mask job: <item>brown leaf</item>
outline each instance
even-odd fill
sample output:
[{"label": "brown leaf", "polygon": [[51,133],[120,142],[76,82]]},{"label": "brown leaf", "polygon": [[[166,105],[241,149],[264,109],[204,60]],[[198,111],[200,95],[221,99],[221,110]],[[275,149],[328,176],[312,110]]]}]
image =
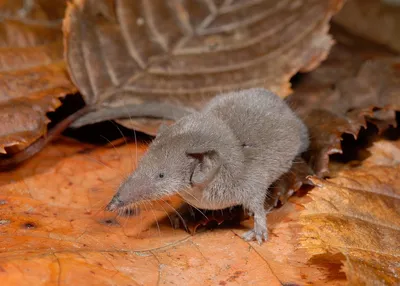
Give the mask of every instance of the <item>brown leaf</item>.
[{"label": "brown leaf", "polygon": [[175,121],[171,120],[161,119],[139,118],[131,118],[127,120],[125,119],[116,120],[116,122],[126,127],[131,129],[136,130],[147,133],[148,134],[154,136],[156,135],[161,124],[172,125]]},{"label": "brown leaf", "polygon": [[308,180],[308,176],[315,174],[313,171],[300,155],[293,160],[293,164],[290,170],[284,174],[275,182],[274,182],[270,188],[270,195],[265,204],[266,210],[270,206],[280,206],[285,203],[292,195],[303,187],[303,189],[306,189],[306,186],[314,185]]},{"label": "brown leaf", "polygon": [[372,156],[363,162],[360,167],[341,171],[336,178],[326,181],[316,178],[311,179],[318,187],[309,194],[314,201],[305,205],[306,209],[301,216],[301,222],[304,226],[302,244],[315,258],[340,253],[344,258],[344,270],[351,285],[396,285],[400,283],[400,270],[399,266],[400,252],[400,187],[400,142],[378,141],[370,150]]},{"label": "brown leaf", "polygon": [[1,1],[0,6],[0,13],[1,17],[0,30],[0,119],[2,123],[0,127],[0,153],[14,153],[28,146],[46,133],[48,120],[46,116],[47,112],[52,111],[60,105],[59,98],[77,91],[68,76],[63,58],[61,24],[66,1],[60,0],[38,0],[36,1]]},{"label": "brown leaf", "polygon": [[[177,119],[165,114],[165,108],[155,108],[148,112],[145,106],[161,104],[168,105],[167,112],[190,107],[197,109],[218,92],[261,85],[285,97],[290,91],[289,79],[299,70],[308,71],[316,67],[326,56],[332,44],[332,39],[327,33],[329,19],[341,6],[342,0],[322,1],[309,0],[300,4],[289,1],[227,1],[220,5],[212,1],[181,1],[75,0],[68,8],[64,24],[64,30],[67,62],[73,80],[84,96],[87,103],[96,106],[98,110],[73,123],[75,127],[101,121],[108,109],[113,109],[114,118],[118,120],[120,112],[129,112],[129,106],[134,104],[141,113],[131,112],[131,116]],[[150,129],[134,120],[118,121],[124,125],[128,122],[142,131],[153,134],[154,127]]]},{"label": "brown leaf", "polygon": [[341,11],[334,17],[333,21],[344,27],[349,31],[370,40],[387,46],[399,52],[400,52],[400,39],[398,35],[400,27],[400,6],[398,1],[388,0],[371,0],[367,1],[359,0],[348,0]]},{"label": "brown leaf", "polygon": [[306,75],[296,87],[294,93],[287,99],[290,105],[302,116],[310,131],[311,144],[308,159],[310,164],[318,176],[329,175],[329,155],[342,153],[341,143],[343,133],[352,134],[356,139],[362,127],[366,129],[368,121],[378,127],[381,132],[385,130],[391,125],[396,126],[396,118],[395,111],[400,109],[400,99],[398,95],[400,91],[400,57],[392,56],[391,52],[384,51],[354,37],[348,37],[339,33],[334,33],[336,37],[346,43],[335,46],[328,58],[318,69]]}]

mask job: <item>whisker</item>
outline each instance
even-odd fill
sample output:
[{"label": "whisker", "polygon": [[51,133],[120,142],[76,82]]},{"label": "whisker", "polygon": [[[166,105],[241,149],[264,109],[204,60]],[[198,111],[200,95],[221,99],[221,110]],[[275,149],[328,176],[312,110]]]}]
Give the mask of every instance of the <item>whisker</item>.
[{"label": "whisker", "polygon": [[133,130],[135,143],[135,154],[136,158],[135,159],[136,163],[135,161],[135,168],[137,168],[138,164],[138,146],[137,139],[136,130]]},{"label": "whisker", "polygon": [[[88,156],[87,154],[84,154],[82,155],[93,161],[96,163],[97,163],[106,167],[113,171],[116,169],[112,167],[103,162],[99,161],[101,160],[96,159],[92,156]],[[117,175],[120,177],[124,177],[122,175],[118,173]]]},{"label": "whisker", "polygon": [[[137,140],[136,131],[133,126],[134,126],[132,119],[131,113],[127,112],[129,114],[129,118],[132,126],[131,127],[133,131],[134,135],[135,147],[135,157],[136,155],[135,162],[135,168],[137,168],[138,162],[138,147]],[[124,100],[124,106],[125,110],[127,110],[126,105]],[[133,168],[131,165],[131,169],[133,172]],[[133,165],[133,162],[132,163]]]},{"label": "whisker", "polygon": [[189,233],[189,230],[184,219],[181,215],[175,208],[162,198],[158,198],[161,200],[173,209],[174,212],[178,215],[182,222],[187,232],[188,231]]},{"label": "whisker", "polygon": [[[128,221],[129,217],[125,215],[123,218],[123,220],[125,220],[123,223],[123,229],[127,228],[126,227],[126,225]],[[130,209],[129,208],[125,208],[124,213],[125,214],[127,210],[130,211]]]},{"label": "whisker", "polygon": [[[193,205],[189,204],[194,208],[207,219],[209,218],[199,209]],[[194,198],[196,200],[201,204],[201,202],[186,190],[183,188],[182,191],[183,191]]]},{"label": "whisker", "polygon": [[[99,136],[101,137],[107,141],[108,141],[108,143],[112,145],[113,149],[117,152],[120,158],[122,158],[122,154],[121,153],[116,147],[109,139],[102,135]],[[122,172],[120,168],[118,168],[120,172]]]},{"label": "whisker", "polygon": [[116,127],[123,138],[126,145],[129,149],[131,157],[131,170],[133,170],[133,155],[131,149],[130,149],[127,141],[126,138],[123,133],[119,127],[113,120],[108,120]]},{"label": "whisker", "polygon": [[173,222],[170,216],[166,210],[158,200],[154,201],[158,204],[159,204],[166,214],[171,224],[171,226],[174,230],[175,229],[174,226]]},{"label": "whisker", "polygon": [[155,219],[159,234],[160,238],[161,236],[161,232],[157,218],[153,210],[153,208],[151,202],[147,202],[147,201],[145,202],[149,203],[151,212],[152,212]]},{"label": "whisker", "polygon": [[[101,212],[106,210],[106,208],[107,204],[104,204],[102,199],[98,200],[95,204],[92,205],[91,204],[89,210],[92,211],[92,210],[96,212],[93,213],[96,215]],[[102,206],[97,209],[96,210],[96,206],[98,206],[98,205]]]},{"label": "whisker", "polygon": [[[140,203],[145,207],[147,213],[148,212],[150,211],[147,209],[146,202],[148,201],[145,200]],[[158,227],[158,222],[157,225]]]},{"label": "whisker", "polygon": [[140,230],[137,235],[138,238],[140,232],[142,231],[143,227],[143,214],[144,213],[140,212]]}]

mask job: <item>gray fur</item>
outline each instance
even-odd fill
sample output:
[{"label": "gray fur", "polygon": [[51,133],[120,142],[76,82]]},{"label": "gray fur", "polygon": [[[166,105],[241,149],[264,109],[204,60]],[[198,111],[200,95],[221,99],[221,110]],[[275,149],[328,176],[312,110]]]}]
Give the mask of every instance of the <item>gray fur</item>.
[{"label": "gray fur", "polygon": [[[308,133],[304,124],[280,98],[273,93],[260,88],[255,88],[220,95],[216,97],[200,112],[193,113],[182,118],[172,125],[161,130],[141,160],[139,166],[122,184],[108,207],[109,210],[114,210],[126,205],[144,200],[152,200],[165,195],[179,194],[190,204],[202,209],[221,209],[241,204],[254,215],[255,221],[254,229],[242,236],[247,240],[256,239],[261,244],[268,236],[264,204],[269,186],[291,167],[294,157],[308,148]],[[158,177],[161,173],[165,174],[163,178]]]}]

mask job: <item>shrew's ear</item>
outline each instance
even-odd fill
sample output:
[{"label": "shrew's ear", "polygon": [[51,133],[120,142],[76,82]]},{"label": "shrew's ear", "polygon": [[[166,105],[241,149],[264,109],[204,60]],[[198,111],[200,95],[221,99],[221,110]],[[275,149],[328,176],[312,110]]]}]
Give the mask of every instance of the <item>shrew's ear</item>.
[{"label": "shrew's ear", "polygon": [[202,188],[206,187],[215,177],[219,171],[221,167],[221,162],[220,158],[218,154],[215,150],[201,149],[193,149],[186,152],[187,156],[194,158],[197,161],[192,173],[190,181],[193,187],[197,187]]}]

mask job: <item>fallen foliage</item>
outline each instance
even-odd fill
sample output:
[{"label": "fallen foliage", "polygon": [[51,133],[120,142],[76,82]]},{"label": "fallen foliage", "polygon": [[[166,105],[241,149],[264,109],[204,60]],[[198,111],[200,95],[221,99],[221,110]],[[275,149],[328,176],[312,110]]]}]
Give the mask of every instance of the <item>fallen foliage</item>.
[{"label": "fallen foliage", "polygon": [[[175,198],[144,206],[140,216],[128,218],[115,217],[113,213],[104,213],[103,208],[124,176],[134,167],[135,161],[132,156],[133,144],[119,147],[115,150],[112,146],[99,148],[63,140],[58,143],[51,145],[20,169],[0,175],[0,235],[2,243],[0,247],[0,278],[4,285],[22,285],[26,282],[37,285],[45,283],[64,285],[93,281],[99,285],[142,283],[149,285],[162,284],[188,284],[203,281],[209,285],[224,282],[228,283],[236,281],[240,283],[268,281],[273,285],[280,285],[278,280],[271,271],[266,271],[268,265],[256,252],[248,248],[248,244],[229,230],[218,230],[214,232],[206,232],[192,237],[186,231],[172,228],[168,218],[174,212],[171,206],[177,208],[181,202]],[[145,147],[139,147],[138,152],[140,157]],[[225,247],[220,247],[223,240]]]},{"label": "fallen foliage", "polygon": [[61,21],[63,17],[65,2],[61,0],[53,1],[38,1],[2,1],[0,5],[0,119],[0,153],[15,153],[27,147],[47,132],[48,119],[46,113],[54,110],[61,105],[60,98],[77,90],[69,79],[63,56]]},{"label": "fallen foliage", "polygon": [[[0,277],[3,285],[22,285],[26,282],[37,284],[45,283],[61,285],[91,280],[100,285],[139,283],[167,285],[173,283],[195,284],[202,280],[207,285],[238,283],[287,283],[325,285],[344,285],[347,278],[356,281],[387,279],[387,284],[398,282],[395,275],[398,258],[398,234],[396,228],[398,217],[398,172],[400,148],[400,142],[379,141],[370,151],[374,155],[355,168],[349,167],[338,174],[337,178],[325,181],[315,178],[311,178],[318,186],[306,197],[293,197],[282,207],[269,214],[270,241],[260,246],[255,242],[246,243],[239,237],[252,224],[250,220],[244,221],[243,226],[221,226],[217,229],[198,232],[193,237],[183,230],[172,228],[168,217],[175,213],[170,206],[180,207],[180,200],[175,198],[144,206],[139,217],[123,218],[104,212],[102,207],[106,204],[123,176],[133,168],[136,160],[131,158],[134,144],[117,147],[94,147],[64,139],[51,145],[20,169],[0,175],[0,234],[2,243],[0,247]],[[142,155],[145,148],[139,146],[138,155]]]},{"label": "fallen foliage", "polygon": [[[136,1],[116,0],[112,1],[76,0],[69,5],[64,24],[66,58],[72,78],[84,97],[87,104],[94,105],[97,109],[74,122],[74,127],[111,119],[129,119],[117,121],[122,124],[153,135],[155,130],[147,127],[158,123],[150,118],[174,120],[194,109],[198,109],[219,92],[255,86],[263,86],[283,96],[290,92],[289,80],[298,70],[307,71],[314,69],[326,56],[333,42],[327,31],[330,17],[341,8],[342,0],[321,1],[309,0],[301,4],[288,1],[226,1],[222,4],[218,1]],[[136,122],[136,117],[142,117],[141,122]]]},{"label": "fallen foliage", "polygon": [[[128,143],[119,147],[116,141],[101,147],[77,142],[63,137],[17,169],[0,174],[0,282],[6,285],[79,284],[83,281],[98,285],[172,285],[229,285],[233,284],[302,285],[341,285],[350,284],[399,285],[399,183],[400,142],[381,140],[374,143],[365,157],[337,163],[331,155],[345,152],[349,134],[361,141],[366,131],[376,133],[369,142],[396,125],[396,113],[400,107],[400,58],[394,53],[333,28],[333,33],[338,43],[323,64],[294,83],[295,93],[286,99],[307,123],[311,134],[311,149],[303,158],[297,158],[293,168],[272,186],[272,202],[277,208],[268,215],[270,239],[261,246],[254,242],[244,242],[240,237],[252,224],[240,208],[233,213],[212,213],[207,219],[199,215],[189,226],[192,235],[182,229],[173,229],[174,218],[183,205],[177,196],[142,205],[139,216],[118,217],[103,210],[124,177],[134,169],[147,146]],[[326,55],[332,41],[326,33],[327,21],[343,1],[307,1],[304,6],[271,1],[171,1],[168,7],[163,1],[136,2],[119,0],[110,1],[75,0],[69,6],[64,28],[67,58],[71,74],[89,106],[98,109],[81,118],[74,126],[121,117],[129,119],[120,121],[126,126],[154,134],[160,123],[169,118],[169,123],[183,114],[199,107],[223,85],[233,89],[232,79],[242,87],[262,81],[283,96],[289,91],[287,80],[294,72],[312,70]],[[18,35],[6,39],[4,49],[0,48],[0,59],[8,53],[13,56],[8,68],[0,71],[0,80],[4,77],[4,88],[11,86],[0,103],[0,114],[7,124],[0,128],[0,152],[15,153],[43,136],[47,126],[46,112],[59,105],[58,98],[74,89],[66,74],[61,55],[60,21],[64,8],[53,1],[24,1],[24,9],[18,10],[21,4],[0,4],[4,15],[2,25],[6,35]],[[268,46],[267,54],[248,52],[254,46]],[[229,55],[235,60],[225,69],[220,68]],[[317,186],[304,196],[304,184]],[[190,27],[195,27],[196,37],[186,37]],[[161,31],[152,43],[147,33]],[[261,23],[268,26],[264,34],[255,28]],[[286,41],[276,41],[277,28]],[[261,15],[256,24],[245,19]],[[188,18],[186,11],[203,11]],[[284,17],[282,13],[291,9],[292,17]],[[146,117],[161,106],[161,113]],[[260,7],[268,8],[268,17],[261,12]],[[334,177],[325,180],[321,177],[329,174]],[[306,26],[308,33],[298,33]],[[252,76],[256,81],[248,81],[247,76]],[[4,57],[3,64],[11,60]]]},{"label": "fallen foliage", "polygon": [[341,11],[334,17],[333,21],[338,24],[344,27],[349,31],[370,40],[384,45],[400,53],[400,39],[398,35],[400,26],[400,17],[399,19],[400,7],[399,2],[395,0],[371,0],[367,1],[359,0],[348,0]]},{"label": "fallen foliage", "polygon": [[318,186],[309,194],[313,201],[305,205],[306,209],[301,215],[300,222],[304,226],[301,244],[313,257],[319,260],[332,261],[335,256],[343,261],[346,277],[351,285],[396,285],[400,283],[400,270],[399,266],[400,256],[400,176],[400,142],[378,141],[370,150],[372,156],[366,160],[357,168],[340,171],[335,178],[326,181],[316,178],[310,179]]},{"label": "fallen foliage", "polygon": [[289,103],[301,116],[309,128],[311,144],[307,157],[308,162],[317,175],[324,176],[329,175],[329,155],[342,153],[342,134],[350,134],[357,138],[361,129],[366,129],[368,123],[375,125],[381,133],[391,126],[396,126],[396,111],[400,110],[400,57],[366,42],[344,33],[338,30],[335,34],[339,42],[333,49],[327,60],[316,70],[304,76],[296,87],[294,93],[287,99]]}]

